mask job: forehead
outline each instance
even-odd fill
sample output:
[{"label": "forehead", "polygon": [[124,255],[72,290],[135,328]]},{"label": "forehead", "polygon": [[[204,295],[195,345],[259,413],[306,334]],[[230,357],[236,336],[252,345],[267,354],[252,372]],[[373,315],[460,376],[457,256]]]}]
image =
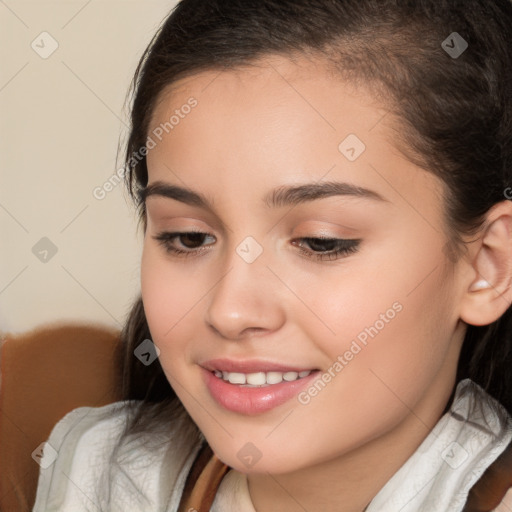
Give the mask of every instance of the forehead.
[{"label": "forehead", "polygon": [[[263,197],[268,189],[285,184],[326,179],[343,181],[374,190],[393,201],[417,204],[422,199],[440,201],[442,185],[437,178],[412,164],[395,148],[396,128],[390,121],[392,117],[370,92],[343,81],[325,64],[306,58],[293,61],[285,57],[271,56],[253,65],[226,71],[207,70],[179,80],[165,89],[154,110],[149,135],[160,128],[161,138],[147,156],[149,181],[185,182],[189,187],[219,196],[235,191],[240,198]],[[428,199],[429,190],[435,195]],[[195,106],[189,109],[192,99]]]},{"label": "forehead", "polygon": [[[339,142],[350,133],[365,133],[380,120],[383,114],[382,106],[366,91],[359,90],[335,76],[327,64],[305,57],[293,61],[283,56],[270,56],[250,65],[229,70],[207,70],[177,81],[166,88],[159,97],[153,112],[149,132],[164,128],[163,138],[169,146],[182,146],[183,139],[200,141],[200,149],[202,153],[232,144],[234,152],[240,154],[245,151],[261,154],[262,150],[272,147],[288,160],[298,142],[301,146],[301,154],[314,147],[327,150],[327,144],[317,144],[321,140],[325,142],[330,141],[330,152],[336,154]],[[188,105],[192,100],[196,105],[191,112]],[[173,126],[168,126],[171,119]]]}]

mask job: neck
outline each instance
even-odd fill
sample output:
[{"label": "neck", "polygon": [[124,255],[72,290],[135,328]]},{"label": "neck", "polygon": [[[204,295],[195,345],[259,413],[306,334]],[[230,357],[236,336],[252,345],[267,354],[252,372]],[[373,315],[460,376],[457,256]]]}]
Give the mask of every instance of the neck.
[{"label": "neck", "polygon": [[258,512],[267,512],[281,510],[289,512],[364,512],[372,500],[389,480],[416,450],[431,431],[443,413],[448,397],[440,403],[438,394],[435,406],[427,396],[399,423],[382,435],[333,459],[286,474],[248,474],[249,491],[254,508]]}]

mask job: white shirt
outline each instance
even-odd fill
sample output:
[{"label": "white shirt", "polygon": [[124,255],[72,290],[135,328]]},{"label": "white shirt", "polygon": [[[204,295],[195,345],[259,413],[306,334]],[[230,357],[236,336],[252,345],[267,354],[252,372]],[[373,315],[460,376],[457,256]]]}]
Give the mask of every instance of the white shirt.
[{"label": "white shirt", "polygon": [[[34,512],[125,512],[135,510],[141,512],[176,512],[187,474],[200,446],[200,440],[184,442],[179,430],[184,427],[179,424],[163,432],[147,433],[123,445],[117,454],[112,450],[125,424],[126,407],[137,401],[122,401],[98,408],[82,407],[73,410],[58,422],[51,432],[48,443],[57,453],[56,458],[51,448],[45,449],[41,464]],[[512,419],[503,407],[467,378],[458,384],[452,406],[419,447],[378,493],[369,505],[367,512],[462,512],[469,491],[485,470],[504,450],[512,439]],[[246,475],[230,469],[223,479],[210,512],[256,512],[251,502]],[[486,402],[486,397],[490,399],[494,407]]]}]

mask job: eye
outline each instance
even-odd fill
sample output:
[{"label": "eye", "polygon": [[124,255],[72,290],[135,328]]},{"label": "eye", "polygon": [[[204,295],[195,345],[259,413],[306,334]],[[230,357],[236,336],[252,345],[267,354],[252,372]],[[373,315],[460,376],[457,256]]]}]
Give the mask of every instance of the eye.
[{"label": "eye", "polygon": [[344,239],[317,237],[304,237],[296,240],[305,241],[313,250],[304,249],[303,245],[299,244],[293,244],[298,245],[300,252],[309,257],[319,260],[334,260],[339,259],[344,256],[357,251],[361,241],[360,239]]},{"label": "eye", "polygon": [[[206,233],[193,231],[191,232],[162,232],[152,238],[156,240],[163,246],[166,252],[178,256],[187,256],[201,252],[204,252],[204,249],[198,250],[194,247],[200,246],[205,237],[210,235]],[[174,245],[175,239],[180,239],[186,249],[184,250]]]},{"label": "eye", "polygon": [[[305,237],[294,240],[292,244],[298,247],[300,252],[310,258],[318,260],[335,260],[358,250],[361,240],[359,239],[345,239],[318,237]],[[207,250],[202,245],[206,237],[215,238],[207,233],[191,231],[193,232],[162,232],[152,238],[156,240],[163,246],[165,251],[170,254],[179,257],[186,257],[190,255],[197,255]],[[175,245],[176,240],[180,240],[181,248]],[[303,248],[305,242],[312,250]]]}]

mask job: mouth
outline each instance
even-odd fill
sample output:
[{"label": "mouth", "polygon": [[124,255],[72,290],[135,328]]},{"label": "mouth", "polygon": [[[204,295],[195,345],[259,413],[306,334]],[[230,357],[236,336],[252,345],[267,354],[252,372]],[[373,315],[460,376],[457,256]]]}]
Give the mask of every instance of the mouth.
[{"label": "mouth", "polygon": [[236,361],[224,359],[219,359],[200,364],[205,383],[210,394],[217,403],[227,410],[241,414],[250,415],[263,413],[283,404],[295,396],[319,373],[318,369],[295,366],[289,366],[261,361]]}]

